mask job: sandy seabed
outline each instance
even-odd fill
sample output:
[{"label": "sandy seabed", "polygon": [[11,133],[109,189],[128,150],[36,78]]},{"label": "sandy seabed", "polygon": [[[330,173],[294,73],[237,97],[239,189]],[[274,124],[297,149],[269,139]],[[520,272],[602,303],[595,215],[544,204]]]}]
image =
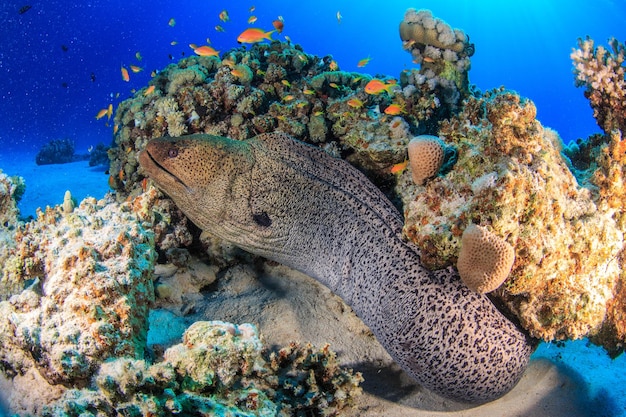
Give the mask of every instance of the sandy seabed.
[{"label": "sandy seabed", "polygon": [[[341,363],[363,373],[365,380],[363,384],[364,393],[356,409],[347,415],[354,416],[591,416],[609,417],[626,416],[626,354],[611,360],[602,349],[583,340],[560,343],[542,343],[534,354],[530,367],[514,390],[497,401],[477,407],[456,403],[437,396],[419,387],[397,367],[352,311],[326,289],[310,278],[283,266],[272,266],[257,274],[246,273],[223,280],[209,298],[195,305],[195,314],[181,318],[163,310],[152,315],[151,337],[177,337],[192,320],[224,320],[236,323],[251,322],[257,324],[267,346],[283,346],[293,340],[312,343],[321,346],[327,341],[338,354]],[[8,175],[19,175],[26,179],[26,191],[19,205],[23,217],[34,216],[37,208],[62,203],[65,191],[69,190],[78,202],[88,196],[100,198],[109,190],[104,167],[89,167],[87,161],[58,165],[36,166],[33,155],[17,154],[1,154],[0,169]]]}]

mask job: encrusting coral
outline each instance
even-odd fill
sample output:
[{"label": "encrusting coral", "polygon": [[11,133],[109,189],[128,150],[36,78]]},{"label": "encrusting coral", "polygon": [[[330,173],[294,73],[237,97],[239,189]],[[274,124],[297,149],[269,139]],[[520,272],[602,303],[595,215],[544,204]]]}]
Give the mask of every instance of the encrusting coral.
[{"label": "encrusting coral", "polygon": [[461,247],[457,262],[457,267],[460,277],[467,286],[472,290],[479,293],[487,293],[495,290],[503,283],[508,276],[514,261],[515,254],[513,248],[507,242],[480,226],[470,224],[465,229],[462,236]]}]

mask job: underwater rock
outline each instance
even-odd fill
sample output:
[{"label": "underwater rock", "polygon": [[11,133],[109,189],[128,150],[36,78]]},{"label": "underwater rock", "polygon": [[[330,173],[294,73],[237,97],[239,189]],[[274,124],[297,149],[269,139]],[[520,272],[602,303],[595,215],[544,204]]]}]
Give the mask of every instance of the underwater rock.
[{"label": "underwater rock", "polygon": [[[609,350],[622,350],[625,333],[603,330],[624,325],[620,314],[611,313],[610,305],[624,305],[619,292],[623,278],[620,259],[624,246],[624,224],[618,208],[624,203],[609,196],[616,191],[608,188],[622,183],[613,181],[598,181],[594,188],[580,187],[561,153],[561,140],[555,132],[541,126],[537,120],[534,104],[512,92],[500,89],[488,92],[481,98],[469,97],[458,117],[442,122],[439,137],[458,150],[458,160],[451,171],[432,180],[422,187],[413,186],[408,173],[403,174],[396,190],[403,197],[405,217],[404,233],[421,248],[422,261],[432,270],[455,264],[459,254],[462,233],[471,223],[486,226],[515,249],[515,261],[506,283],[492,294],[501,300],[520,320],[522,325],[532,336],[546,340],[577,338],[605,333],[601,343]],[[614,178],[623,178],[623,155],[611,153],[607,148],[603,167],[597,170]],[[614,138],[614,150],[624,145]]]}]

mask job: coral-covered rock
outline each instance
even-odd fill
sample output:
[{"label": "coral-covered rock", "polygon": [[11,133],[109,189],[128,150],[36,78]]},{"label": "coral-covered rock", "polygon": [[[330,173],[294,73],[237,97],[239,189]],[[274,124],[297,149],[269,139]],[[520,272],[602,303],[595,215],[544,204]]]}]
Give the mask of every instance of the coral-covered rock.
[{"label": "coral-covered rock", "polygon": [[[556,133],[542,126],[535,118],[536,112],[533,103],[509,91],[493,90],[481,98],[469,98],[458,116],[442,123],[439,135],[448,146],[453,145],[458,151],[458,159],[451,171],[432,180],[419,189],[410,182],[409,174],[403,174],[397,191],[403,196],[405,216],[404,234],[420,247],[422,261],[434,270],[455,264],[459,255],[462,234],[470,223],[486,227],[514,248],[515,260],[509,277],[504,285],[494,292],[519,318],[522,324],[533,336],[547,340],[593,336],[608,326],[618,326],[615,314],[606,311],[612,305],[622,305],[617,292],[622,279],[621,262],[624,244],[624,228],[614,204],[622,204],[611,198],[610,185],[619,186],[623,173],[617,155],[610,152],[607,145],[601,169],[594,176],[598,181],[594,188],[580,187],[561,153],[562,144]],[[604,337],[601,343],[609,349],[620,349],[624,342],[623,333],[609,331],[612,337]],[[614,138],[612,148],[617,150],[623,143]],[[598,180],[608,174],[612,181]]]},{"label": "coral-covered rock", "polygon": [[614,38],[609,40],[611,51],[601,46],[596,47],[592,39],[587,36],[585,40],[578,38],[578,49],[574,49],[570,56],[573,62],[576,86],[585,87],[585,97],[588,98],[598,125],[608,134],[615,129],[626,131],[626,81],[625,77],[626,69],[624,65],[626,46]]},{"label": "coral-covered rock", "polygon": [[107,415],[155,415],[190,414],[254,416],[288,416],[309,413],[316,415],[337,415],[343,410],[354,405],[354,400],[360,393],[361,376],[338,367],[333,352],[326,346],[319,350],[309,346],[302,347],[295,343],[269,355],[264,355],[261,341],[255,326],[250,324],[237,325],[219,321],[208,322],[200,321],[189,327],[183,336],[183,343],[172,346],[165,352],[163,361],[154,364],[128,358],[120,358],[103,364],[90,388],[69,390],[57,401],[45,407],[42,416],[53,416],[62,414],[79,415],[84,411],[97,412]]},{"label": "coral-covered rock", "polygon": [[87,381],[106,358],[119,356],[143,357],[146,343],[148,309],[153,299],[152,273],[155,256],[153,234],[128,205],[121,206],[109,200],[86,199],[71,212],[65,212],[61,206],[40,211],[36,220],[25,224],[15,231],[14,244],[2,269],[2,291],[8,300],[0,302],[1,311],[0,338],[3,342],[0,358],[3,372],[11,375],[20,374],[33,367],[52,384],[76,384]]}]

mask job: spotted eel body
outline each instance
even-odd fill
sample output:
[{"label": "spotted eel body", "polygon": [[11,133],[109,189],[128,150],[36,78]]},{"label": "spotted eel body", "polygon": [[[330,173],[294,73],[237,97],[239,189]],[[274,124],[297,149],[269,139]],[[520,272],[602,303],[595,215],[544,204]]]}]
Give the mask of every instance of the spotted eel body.
[{"label": "spotted eel body", "polygon": [[495,400],[516,385],[527,365],[535,343],[498,311],[486,296],[473,293],[460,281],[454,268],[431,272],[421,265],[418,248],[402,240],[402,217],[393,205],[367,178],[345,161],[334,158],[320,150],[297,141],[282,133],[272,133],[241,141],[210,135],[192,135],[180,138],[163,138],[150,141],[138,159],[145,172],[197,226],[248,251],[282,263],[314,277],[342,298],[368,326],[397,363],[421,384],[441,395],[457,400],[477,403]]}]

